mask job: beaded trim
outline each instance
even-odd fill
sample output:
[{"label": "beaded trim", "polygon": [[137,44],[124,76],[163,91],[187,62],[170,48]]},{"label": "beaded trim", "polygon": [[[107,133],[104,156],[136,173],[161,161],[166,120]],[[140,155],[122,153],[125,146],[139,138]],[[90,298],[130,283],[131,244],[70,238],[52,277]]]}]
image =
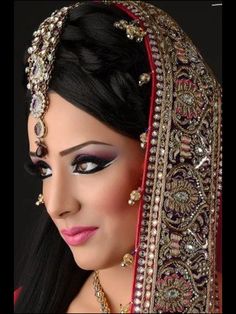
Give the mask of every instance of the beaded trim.
[{"label": "beaded trim", "polygon": [[161,10],[148,3],[137,1],[108,1],[125,12],[135,20],[139,19],[140,23],[146,31],[145,45],[150,55],[153,88],[146,148],[146,170],[143,177],[143,199],[141,203],[139,221],[139,230],[136,243],[138,250],[135,261],[136,270],[132,301],[134,305],[131,312],[138,313],[161,313],[166,312],[197,313],[217,313],[215,281],[216,225],[220,203],[221,161],[220,147],[221,137],[220,131],[221,123],[220,87],[211,73],[195,46],[173,19]]}]

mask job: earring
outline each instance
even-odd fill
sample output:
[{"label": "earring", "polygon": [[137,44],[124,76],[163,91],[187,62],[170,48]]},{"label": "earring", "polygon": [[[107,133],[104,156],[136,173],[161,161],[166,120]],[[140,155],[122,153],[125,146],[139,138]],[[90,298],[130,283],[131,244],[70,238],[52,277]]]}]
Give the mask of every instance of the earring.
[{"label": "earring", "polygon": [[121,263],[122,268],[123,267],[127,267],[127,266],[132,264],[134,259],[133,255],[137,252],[137,249],[134,250],[130,253],[126,253],[123,257],[123,259]]},{"label": "earring", "polygon": [[151,78],[151,75],[148,73],[142,73],[139,77],[139,86],[143,86],[141,85],[146,84],[150,81]]},{"label": "earring", "polygon": [[38,197],[38,199],[35,204],[38,206],[41,204],[45,204],[44,203],[43,195],[41,194],[39,194]]},{"label": "earring", "polygon": [[133,256],[129,253],[128,253],[124,255],[123,258],[122,263],[121,261],[121,266],[123,267],[127,267],[127,266],[132,264],[133,262]]},{"label": "earring", "polygon": [[134,205],[136,201],[140,200],[141,196],[141,189],[139,186],[138,190],[133,190],[130,194],[130,200],[129,198],[128,203],[131,207],[132,206]]},{"label": "earring", "polygon": [[146,148],[147,138],[147,131],[146,131],[141,134],[140,135],[140,145],[142,149],[145,149]]}]

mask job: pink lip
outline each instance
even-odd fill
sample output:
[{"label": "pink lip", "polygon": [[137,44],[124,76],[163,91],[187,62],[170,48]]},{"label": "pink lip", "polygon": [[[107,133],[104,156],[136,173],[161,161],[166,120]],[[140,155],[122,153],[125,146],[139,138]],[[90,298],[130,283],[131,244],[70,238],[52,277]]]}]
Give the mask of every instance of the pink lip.
[{"label": "pink lip", "polygon": [[61,230],[61,232],[63,235],[64,239],[67,243],[68,244],[73,246],[82,244],[82,243],[86,242],[89,238],[95,234],[98,228],[99,227],[88,226],[90,227],[83,227],[77,226],[79,227],[74,227],[70,229],[65,229]]}]

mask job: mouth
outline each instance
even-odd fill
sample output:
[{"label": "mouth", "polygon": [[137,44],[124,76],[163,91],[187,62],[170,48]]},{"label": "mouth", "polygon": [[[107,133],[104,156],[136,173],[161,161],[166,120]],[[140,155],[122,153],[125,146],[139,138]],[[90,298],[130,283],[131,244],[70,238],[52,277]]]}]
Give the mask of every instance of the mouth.
[{"label": "mouth", "polygon": [[64,239],[68,245],[75,246],[83,244],[97,232],[98,227],[94,227],[92,226],[90,227],[74,227],[70,229],[65,229],[61,230],[61,233]]}]

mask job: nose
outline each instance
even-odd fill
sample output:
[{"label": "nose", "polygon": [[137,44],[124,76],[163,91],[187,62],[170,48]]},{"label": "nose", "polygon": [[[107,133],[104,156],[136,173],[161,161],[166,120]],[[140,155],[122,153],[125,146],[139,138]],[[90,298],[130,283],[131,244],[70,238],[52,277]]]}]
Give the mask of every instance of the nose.
[{"label": "nose", "polygon": [[44,185],[45,204],[47,209],[48,214],[50,215],[52,219],[64,218],[69,215],[75,214],[80,210],[81,206],[77,196],[76,185],[72,183],[73,179],[61,173],[57,173],[52,176],[48,182]]}]

